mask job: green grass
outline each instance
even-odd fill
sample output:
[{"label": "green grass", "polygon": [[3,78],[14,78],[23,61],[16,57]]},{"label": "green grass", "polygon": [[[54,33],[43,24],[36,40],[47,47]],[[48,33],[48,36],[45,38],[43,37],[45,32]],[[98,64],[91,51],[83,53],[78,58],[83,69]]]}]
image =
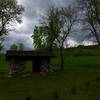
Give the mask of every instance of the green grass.
[{"label": "green grass", "polygon": [[0,72],[4,71],[8,71],[9,69],[9,62],[6,62],[5,56],[4,55],[0,55]]},{"label": "green grass", "polygon": [[[100,61],[100,57],[98,56],[88,57],[90,56],[84,57],[66,57],[64,66],[65,70],[63,72],[57,71],[59,72],[54,72],[47,75],[44,75],[34,74],[30,76],[25,77],[21,76],[15,76],[11,78],[9,78],[7,77],[7,73],[9,70],[9,66],[7,62],[5,62],[5,58],[3,55],[0,61],[0,72],[5,72],[4,74],[0,73],[0,100],[25,100],[25,97],[28,96],[32,96],[32,100],[53,100],[53,93],[57,91],[59,96],[59,100],[100,100]],[[53,59],[52,64],[53,65],[55,69],[59,69],[59,59]],[[27,62],[27,70],[31,70],[32,67],[30,62]],[[72,89],[75,88],[75,93],[72,92]],[[89,86],[88,84],[89,82]]]}]

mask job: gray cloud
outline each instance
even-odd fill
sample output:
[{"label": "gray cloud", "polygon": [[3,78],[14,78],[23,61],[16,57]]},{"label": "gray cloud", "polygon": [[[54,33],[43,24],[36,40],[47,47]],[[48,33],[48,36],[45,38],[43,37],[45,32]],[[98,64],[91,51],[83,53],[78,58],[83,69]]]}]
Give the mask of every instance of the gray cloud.
[{"label": "gray cloud", "polygon": [[5,37],[5,41],[3,42],[4,46],[5,51],[6,50],[9,50],[11,45],[13,44],[17,44],[17,45],[21,43],[24,45],[25,49],[25,50],[32,49],[33,49],[33,42],[31,38],[30,39],[30,35],[22,34],[11,33],[10,35]]},{"label": "gray cloud", "polygon": [[41,15],[42,15],[47,11],[48,7],[49,7],[54,4],[57,6],[64,6],[70,3],[72,0],[28,0],[30,1],[26,0],[19,0],[17,1],[25,7],[25,11],[23,15],[23,24],[21,28],[21,32],[20,29],[18,30],[17,31],[28,34],[30,33],[30,35],[33,31],[33,27],[39,23],[39,19]]},{"label": "gray cloud", "polygon": [[[18,3],[23,5],[25,9],[25,12],[23,14],[23,18],[22,16],[23,22],[24,23],[18,24],[15,26],[15,31],[11,32],[7,37],[6,35],[4,43],[6,49],[9,49],[10,45],[14,43],[22,43],[20,42],[24,43],[25,47],[31,49],[32,49],[33,45],[32,44],[31,34],[32,36],[34,26],[38,24],[39,24],[39,20],[40,16],[44,14],[47,11],[48,7],[49,7],[54,4],[54,5],[59,6],[65,6],[72,2],[74,0],[18,0]],[[72,43],[71,41],[70,43]],[[74,42],[73,43],[74,45]]]}]

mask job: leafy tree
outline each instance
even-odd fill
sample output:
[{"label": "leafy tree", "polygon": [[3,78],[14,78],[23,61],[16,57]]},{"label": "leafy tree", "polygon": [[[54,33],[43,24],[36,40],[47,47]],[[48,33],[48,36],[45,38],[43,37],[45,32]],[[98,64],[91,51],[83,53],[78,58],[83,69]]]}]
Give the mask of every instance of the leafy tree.
[{"label": "leafy tree", "polygon": [[24,45],[25,44],[21,43],[19,45],[19,50],[23,51],[24,49]]},{"label": "leafy tree", "polygon": [[22,5],[19,5],[16,0],[0,0],[0,36],[2,36],[2,35],[7,33],[10,25],[14,22],[15,23],[16,22],[21,23],[22,20],[21,19],[22,12],[24,11],[24,7],[23,9]]},{"label": "leafy tree", "polygon": [[24,44],[22,43],[17,44],[19,45],[15,44],[12,44],[10,48],[10,50],[11,50],[21,51],[19,50],[23,51],[24,49]]},{"label": "leafy tree", "polygon": [[[58,16],[59,17],[58,15],[59,13],[57,8],[51,7],[53,8],[50,8],[46,17],[42,16],[42,24],[40,26],[36,26],[33,33],[33,39],[34,43],[33,41],[35,48],[48,49],[50,51],[52,51],[53,46],[55,45],[54,40],[55,42],[55,38],[54,34],[53,34],[56,29],[55,28],[57,27],[55,27],[51,25],[55,25],[51,23],[56,23],[56,25],[55,26],[57,25],[56,17]],[[53,15],[54,12],[56,13],[56,16]],[[53,13],[53,9],[55,9],[55,10]],[[59,18],[58,19],[59,21]]]},{"label": "leafy tree", "polygon": [[68,36],[69,38],[70,33],[72,33],[73,27],[74,26],[77,19],[76,20],[77,16],[77,11],[75,9],[75,7],[74,9],[71,5],[67,7],[61,9],[60,12],[59,20],[57,29],[58,31],[54,33],[54,34],[56,41],[57,44],[60,49],[60,59],[61,57],[60,69],[63,70],[64,68],[64,59],[63,52],[65,41],[67,41]]},{"label": "leafy tree", "polygon": [[[100,31],[100,0],[78,0],[78,5],[82,14],[82,19],[81,19],[86,30],[88,30],[91,34],[92,32],[92,37],[95,37],[96,41],[100,47],[100,36],[99,38],[100,34],[99,35]],[[90,36],[91,38],[91,35]]]},{"label": "leafy tree", "polygon": [[[61,61],[60,68],[61,70],[65,69],[63,67],[64,61],[63,52],[64,44],[69,34],[70,34],[74,24],[76,20],[76,13],[74,9],[70,6],[69,7],[58,9],[60,8],[53,7],[49,8],[48,12],[46,17],[43,17],[42,22],[42,31],[38,31],[40,30],[37,28],[38,32],[37,30],[35,34],[35,31],[33,34],[37,36],[38,37],[39,37],[38,39],[35,37],[33,37],[34,41],[36,41],[38,42],[34,42],[36,46],[41,47],[40,43],[41,45],[41,43],[46,44],[45,48],[46,46],[48,49],[48,50],[52,51],[53,46],[55,45],[59,47],[60,51],[60,55]],[[41,40],[41,38],[42,36],[42,39],[45,39],[44,43]],[[39,40],[41,41],[38,41],[38,40]]]},{"label": "leafy tree", "polygon": [[14,50],[17,51],[18,50],[18,46],[16,44],[12,44],[10,48],[10,50]]},{"label": "leafy tree", "polygon": [[44,35],[46,35],[44,29],[44,27],[40,26],[35,26],[34,31],[32,36],[33,40],[33,43],[36,50],[42,50],[46,48],[46,44],[47,44],[45,41],[46,36]]}]

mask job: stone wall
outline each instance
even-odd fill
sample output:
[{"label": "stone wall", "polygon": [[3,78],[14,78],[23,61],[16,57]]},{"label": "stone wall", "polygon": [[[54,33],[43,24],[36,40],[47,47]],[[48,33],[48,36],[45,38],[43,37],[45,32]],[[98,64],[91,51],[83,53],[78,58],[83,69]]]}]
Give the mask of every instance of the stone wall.
[{"label": "stone wall", "polygon": [[45,72],[48,73],[49,72],[53,72],[52,65],[51,67],[50,61],[45,60],[45,61],[42,62],[41,68],[41,72]]},{"label": "stone wall", "polygon": [[25,71],[25,62],[23,61],[16,61],[12,60],[10,63],[10,74],[23,74]]}]

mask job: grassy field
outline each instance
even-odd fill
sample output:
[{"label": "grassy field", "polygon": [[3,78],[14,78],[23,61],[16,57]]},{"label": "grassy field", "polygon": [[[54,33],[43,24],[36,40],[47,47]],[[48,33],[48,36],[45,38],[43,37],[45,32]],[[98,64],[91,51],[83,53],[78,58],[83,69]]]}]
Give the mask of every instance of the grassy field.
[{"label": "grassy field", "polygon": [[[55,92],[57,92],[59,99],[57,100],[100,100],[100,58],[99,56],[95,56],[77,57],[66,57],[64,66],[65,70],[62,72],[58,71],[51,73],[47,75],[44,75],[34,74],[30,76],[25,77],[21,76],[15,76],[11,78],[9,78],[8,79],[7,74],[9,71],[9,64],[4,60],[5,58],[3,55],[0,59],[0,100],[25,100],[25,97],[30,96],[32,96],[32,100],[55,100],[53,99]],[[59,61],[58,59],[54,59],[52,62],[52,64],[54,67],[54,69],[59,69]],[[31,70],[31,63],[28,63],[27,66],[27,70]]]}]

